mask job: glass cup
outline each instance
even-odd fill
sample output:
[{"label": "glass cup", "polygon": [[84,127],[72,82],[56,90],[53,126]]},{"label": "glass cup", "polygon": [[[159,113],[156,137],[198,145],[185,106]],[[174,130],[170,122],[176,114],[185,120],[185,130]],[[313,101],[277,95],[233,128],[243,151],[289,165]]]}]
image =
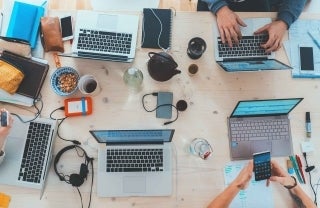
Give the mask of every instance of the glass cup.
[{"label": "glass cup", "polygon": [[207,140],[202,138],[196,138],[192,140],[189,146],[189,151],[194,155],[198,156],[203,159],[205,160],[209,158],[210,157],[213,151],[212,147],[211,146]]}]

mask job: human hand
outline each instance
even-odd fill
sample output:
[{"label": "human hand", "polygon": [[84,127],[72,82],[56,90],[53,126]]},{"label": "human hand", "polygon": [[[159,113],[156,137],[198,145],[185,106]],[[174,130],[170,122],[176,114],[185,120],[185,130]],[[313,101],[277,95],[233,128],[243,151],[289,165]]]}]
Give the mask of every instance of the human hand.
[{"label": "human hand", "polygon": [[232,183],[234,183],[238,188],[242,190],[247,188],[249,184],[249,182],[252,176],[253,172],[253,162],[252,160],[246,165],[248,166],[245,166],[234,180]]},{"label": "human hand", "polygon": [[276,20],[278,21],[273,21],[273,22],[266,25],[254,32],[256,33],[253,34],[258,34],[266,32],[268,33],[269,37],[268,41],[264,44],[263,44],[260,46],[266,50],[266,53],[271,53],[269,52],[275,51],[281,48],[281,43],[284,35],[287,29],[287,27],[286,23],[281,20]]},{"label": "human hand", "polygon": [[284,186],[293,185],[295,181],[291,177],[276,161],[272,160],[271,161],[271,166],[272,176],[270,178],[267,183],[267,185],[269,184],[269,180],[271,181],[274,181],[279,183]]},{"label": "human hand", "polygon": [[225,6],[221,8],[220,8],[216,14],[217,20],[217,24],[222,42],[225,43],[223,44],[228,43],[229,47],[232,47],[232,41],[233,41],[237,44],[239,44],[239,40],[241,39],[242,35],[240,30],[240,26],[246,26],[246,25],[237,14],[236,14],[226,6]]},{"label": "human hand", "polygon": [[[13,122],[13,119],[11,115],[9,114],[11,113],[8,114],[9,118],[9,125],[7,126],[1,126],[0,129],[0,150],[1,150],[4,144],[5,140],[9,133]],[[2,109],[0,110],[1,112],[6,111],[5,109]]]}]

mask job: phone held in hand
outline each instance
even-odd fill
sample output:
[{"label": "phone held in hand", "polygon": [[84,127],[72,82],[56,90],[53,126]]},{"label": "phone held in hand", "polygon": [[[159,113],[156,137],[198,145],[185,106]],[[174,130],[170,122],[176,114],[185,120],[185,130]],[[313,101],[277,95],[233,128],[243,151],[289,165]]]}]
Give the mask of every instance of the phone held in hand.
[{"label": "phone held in hand", "polygon": [[262,152],[254,153],[253,156],[254,169],[255,181],[258,181],[268,179],[271,177],[271,156],[270,151],[264,151],[266,152]]},{"label": "phone held in hand", "polygon": [[1,111],[1,116],[0,114],[1,122],[1,126],[3,126],[4,127],[9,125],[9,116],[7,111]]}]

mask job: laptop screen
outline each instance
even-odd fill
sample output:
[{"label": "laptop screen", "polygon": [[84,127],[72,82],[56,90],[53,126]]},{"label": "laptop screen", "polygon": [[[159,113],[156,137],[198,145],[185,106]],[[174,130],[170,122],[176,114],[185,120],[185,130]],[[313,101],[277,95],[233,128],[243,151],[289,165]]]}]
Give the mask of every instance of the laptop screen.
[{"label": "laptop screen", "polygon": [[257,100],[239,101],[231,116],[232,117],[262,116],[267,115],[284,115],[289,113],[303,98],[294,98],[290,99],[281,99],[261,100]]},{"label": "laptop screen", "polygon": [[149,143],[170,142],[172,139],[174,131],[173,129],[160,129],[156,130],[91,130],[90,132],[99,143],[117,143],[115,144],[122,143]]},{"label": "laptop screen", "polygon": [[239,60],[234,60],[217,62],[223,69],[229,72],[247,71],[272,70],[281,70],[290,69],[291,67],[280,62],[274,59],[249,59],[245,60],[245,59],[240,60],[238,59]]}]

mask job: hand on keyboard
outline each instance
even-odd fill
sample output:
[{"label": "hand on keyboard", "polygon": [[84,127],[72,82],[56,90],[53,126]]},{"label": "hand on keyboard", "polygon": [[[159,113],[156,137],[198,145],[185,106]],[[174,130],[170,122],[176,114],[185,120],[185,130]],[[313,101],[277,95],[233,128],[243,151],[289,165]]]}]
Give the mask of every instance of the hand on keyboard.
[{"label": "hand on keyboard", "polygon": [[281,45],[282,39],[288,27],[282,20],[277,20],[279,21],[274,21],[271,23],[264,26],[256,31],[255,34],[259,34],[267,32],[269,34],[269,38],[267,42],[266,43],[261,45],[261,47],[265,49],[267,54],[268,53],[274,51],[275,51],[281,48]]}]

